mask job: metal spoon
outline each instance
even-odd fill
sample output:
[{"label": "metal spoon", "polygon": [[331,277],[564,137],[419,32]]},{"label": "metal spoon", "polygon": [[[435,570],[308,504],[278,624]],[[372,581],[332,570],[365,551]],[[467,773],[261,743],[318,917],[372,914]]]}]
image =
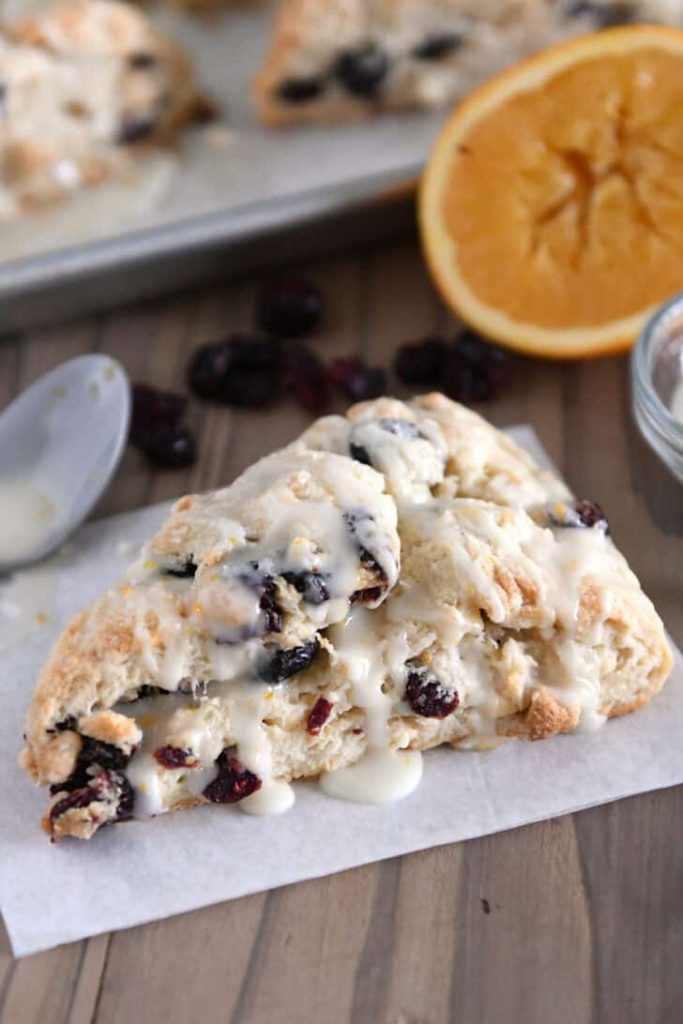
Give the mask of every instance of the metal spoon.
[{"label": "metal spoon", "polygon": [[130,388],[126,373],[118,363],[105,355],[86,355],[66,362],[41,378],[0,413],[0,575],[43,558],[61,544],[92,510],[109,482],[120,460],[127,435],[130,415]]}]

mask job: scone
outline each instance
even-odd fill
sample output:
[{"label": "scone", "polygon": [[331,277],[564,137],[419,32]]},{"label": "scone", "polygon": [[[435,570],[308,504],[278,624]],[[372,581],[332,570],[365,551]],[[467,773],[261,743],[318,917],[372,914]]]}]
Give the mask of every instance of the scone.
[{"label": "scone", "polygon": [[404,403],[384,398],[318,421],[296,442],[256,464],[227,489],[183,499],[128,572],[127,579],[78,616],[58,641],[37,685],[28,716],[22,765],[53,794],[42,824],[50,835],[89,838],[101,825],[204,803],[237,803],[252,814],[282,811],[293,801],[292,779],[318,776],[329,794],[370,802],[405,795],[420,781],[420,751],[445,742],[457,747],[484,749],[511,735],[536,739],[590,727],[643,705],[662,685],[672,664],[661,621],[609,536],[606,519],[598,505],[573,499],[561,483],[480,417],[437,394]]},{"label": "scone", "polygon": [[3,117],[0,132],[0,219],[9,217],[125,172],[134,155],[153,144],[169,143],[181,128],[205,110],[188,61],[180,49],[159,33],[142,10],[116,0],[61,0],[38,14],[5,26],[0,38]]},{"label": "scone", "polygon": [[459,0],[284,0],[276,20],[270,51],[254,86],[255,99],[261,120],[270,125],[348,120],[388,109],[441,106],[456,101],[495,72],[552,43],[576,34],[618,24],[641,21],[682,24],[683,14],[676,0]]}]

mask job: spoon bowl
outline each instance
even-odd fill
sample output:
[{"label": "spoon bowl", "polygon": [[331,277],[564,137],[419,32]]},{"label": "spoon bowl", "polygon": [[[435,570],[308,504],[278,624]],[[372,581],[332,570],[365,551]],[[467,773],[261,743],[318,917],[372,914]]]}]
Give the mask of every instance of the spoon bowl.
[{"label": "spoon bowl", "polygon": [[7,573],[43,558],[61,544],[92,510],[108,484],[120,460],[127,437],[130,414],[130,385],[124,369],[110,357],[98,354],[82,356],[66,362],[38,380],[0,414],[0,574]]}]

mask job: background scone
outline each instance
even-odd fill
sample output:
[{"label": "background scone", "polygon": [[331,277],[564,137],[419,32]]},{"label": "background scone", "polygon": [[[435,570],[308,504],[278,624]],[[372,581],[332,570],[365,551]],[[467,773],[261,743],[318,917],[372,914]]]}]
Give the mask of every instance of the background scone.
[{"label": "background scone", "polygon": [[9,218],[23,210],[44,204],[123,172],[130,164],[131,154],[151,144],[165,144],[173,140],[182,127],[206,111],[187,58],[176,45],[164,37],[140,9],[114,0],[61,0],[33,16],[5,25],[0,40],[3,92],[3,118],[0,133],[0,218]]},{"label": "background scone", "polygon": [[386,109],[441,106],[457,100],[494,73],[549,44],[578,33],[630,22],[651,21],[679,24],[683,19],[680,9],[666,0],[594,0],[578,3],[573,0],[284,0],[275,27],[271,48],[254,88],[260,118],[269,125],[284,125],[297,122],[334,121],[360,117]]},{"label": "background scone", "polygon": [[295,444],[259,462],[227,489],[182,500],[130,570],[128,579],[76,618],[58,642],[41,676],[28,716],[23,765],[38,783],[51,785],[52,799],[43,823],[49,835],[89,837],[103,824],[208,802],[236,803],[255,813],[284,809],[292,799],[289,780],[320,775],[335,781],[372,756],[400,775],[409,754],[441,743],[485,749],[507,735],[535,739],[596,725],[645,703],[662,685],[672,663],[660,619],[610,538],[600,506],[570,498],[564,486],[480,417],[435,394],[405,403],[386,398],[354,407],[347,416],[320,419]]}]

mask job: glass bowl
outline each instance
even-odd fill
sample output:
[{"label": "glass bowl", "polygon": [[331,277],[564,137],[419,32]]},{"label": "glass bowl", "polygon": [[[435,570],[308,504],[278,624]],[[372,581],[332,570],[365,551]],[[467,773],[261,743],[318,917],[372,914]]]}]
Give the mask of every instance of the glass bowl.
[{"label": "glass bowl", "polygon": [[679,480],[683,482],[683,292],[668,301],[650,320],[639,337],[631,355],[632,394],[634,414],[642,435],[659,457]]}]

